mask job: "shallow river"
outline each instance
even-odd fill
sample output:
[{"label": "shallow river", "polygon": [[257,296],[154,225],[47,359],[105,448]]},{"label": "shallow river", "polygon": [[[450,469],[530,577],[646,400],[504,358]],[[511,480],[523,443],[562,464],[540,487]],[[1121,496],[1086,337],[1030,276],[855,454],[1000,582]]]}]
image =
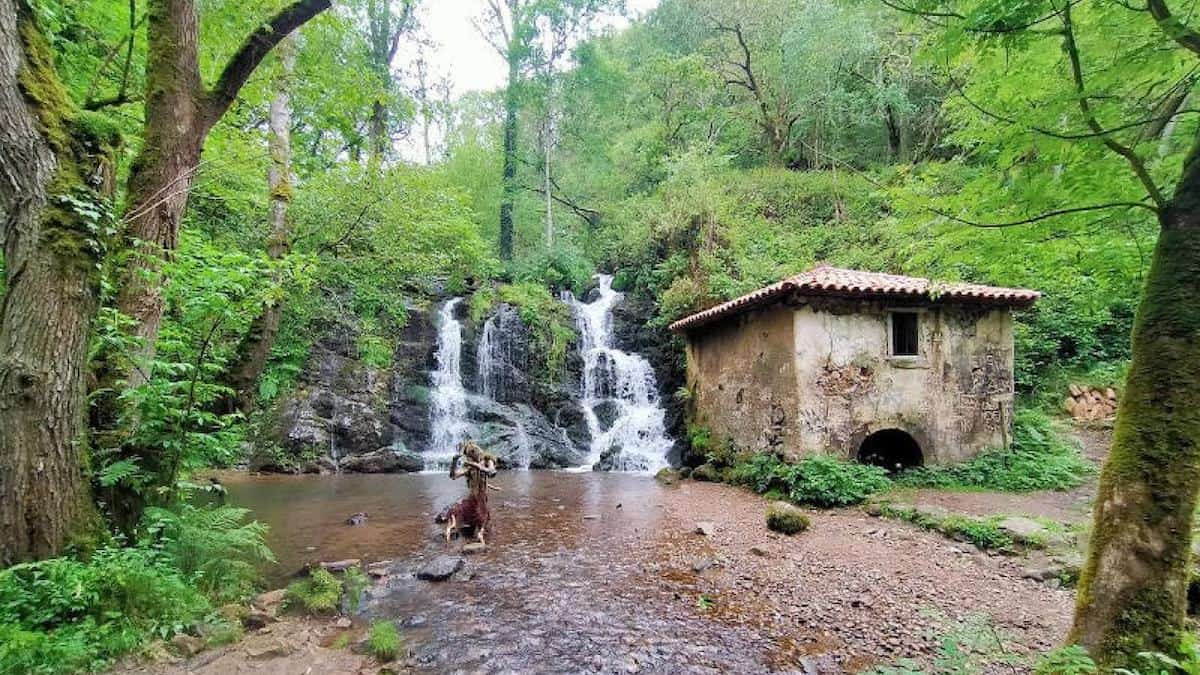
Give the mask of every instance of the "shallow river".
[{"label": "shallow river", "polygon": [[[360,619],[391,618],[400,623],[418,670],[430,672],[762,672],[761,657],[774,646],[753,630],[709,619],[695,610],[696,596],[682,591],[689,586],[689,579],[665,579],[655,560],[656,543],[662,539],[662,488],[649,477],[610,473],[504,472],[494,481],[503,491],[490,493],[494,528],[486,553],[466,557],[466,568],[447,583],[417,581],[414,572],[435,555],[458,552],[459,542],[448,547],[439,537],[431,516],[465,492],[465,485],[442,474],[227,477],[230,502],[251,508],[255,517],[271,526],[270,542],[280,561],[271,579],[280,584],[310,563],[351,558],[394,561],[389,577],[369,591]],[[345,520],[357,511],[369,514],[366,524],[350,527]]]}]

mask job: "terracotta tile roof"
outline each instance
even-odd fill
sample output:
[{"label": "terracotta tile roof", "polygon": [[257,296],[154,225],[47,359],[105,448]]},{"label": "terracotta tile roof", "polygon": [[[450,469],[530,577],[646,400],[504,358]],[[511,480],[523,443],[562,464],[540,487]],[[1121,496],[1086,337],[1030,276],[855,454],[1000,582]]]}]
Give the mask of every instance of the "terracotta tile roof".
[{"label": "terracotta tile roof", "polygon": [[719,319],[738,314],[793,292],[803,295],[830,295],[842,297],[917,299],[939,302],[950,300],[963,302],[1020,307],[1029,306],[1042,295],[1035,290],[997,287],[965,283],[942,283],[920,278],[839,268],[822,265],[674,322],[669,326],[672,331],[684,331]]}]

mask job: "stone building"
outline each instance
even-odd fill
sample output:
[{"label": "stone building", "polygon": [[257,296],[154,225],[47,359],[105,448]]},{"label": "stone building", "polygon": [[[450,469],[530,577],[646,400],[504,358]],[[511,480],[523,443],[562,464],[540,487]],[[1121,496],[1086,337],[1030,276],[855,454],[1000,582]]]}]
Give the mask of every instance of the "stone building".
[{"label": "stone building", "polygon": [[926,464],[950,464],[968,459],[985,450],[1009,445],[1013,411],[1013,310],[1030,306],[1040,295],[1037,291],[938,281],[821,266],[675,322],[671,327],[687,341],[687,383],[696,420],[718,438],[750,451],[773,450],[793,459],[804,454],[823,452],[893,468]]}]

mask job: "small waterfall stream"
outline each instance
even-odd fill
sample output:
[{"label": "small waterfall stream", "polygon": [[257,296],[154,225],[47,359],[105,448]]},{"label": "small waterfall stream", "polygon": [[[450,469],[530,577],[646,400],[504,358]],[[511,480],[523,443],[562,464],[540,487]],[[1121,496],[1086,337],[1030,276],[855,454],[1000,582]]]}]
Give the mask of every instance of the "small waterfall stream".
[{"label": "small waterfall stream", "polygon": [[[512,310],[501,310],[488,318],[483,326],[476,350],[477,388],[481,397],[495,402],[508,403],[522,398],[510,390],[511,379],[510,372],[523,366],[513,339],[513,332],[516,327],[512,322],[520,322],[519,317]],[[516,458],[518,468],[529,469],[533,454],[532,442],[524,425],[518,420],[513,437],[517,449]]]},{"label": "small waterfall stream", "polygon": [[580,349],[584,362],[581,390],[581,403],[591,437],[590,456],[587,466],[601,461],[603,468],[621,471],[656,471],[669,465],[666,455],[674,444],[665,431],[665,412],[660,404],[655,375],[649,363],[640,355],[621,351],[613,346],[612,329],[612,309],[623,297],[612,289],[612,275],[598,275],[599,295],[592,303],[581,302],[567,291],[562,298],[571,306],[581,335]]},{"label": "small waterfall stream", "polygon": [[437,368],[431,374],[433,388],[431,392],[431,446],[424,456],[426,469],[439,469],[448,466],[455,453],[460,442],[466,438],[469,428],[467,420],[468,404],[460,368],[462,347],[462,324],[454,315],[457,307],[462,301],[462,297],[455,297],[445,302],[439,312],[437,343]]}]

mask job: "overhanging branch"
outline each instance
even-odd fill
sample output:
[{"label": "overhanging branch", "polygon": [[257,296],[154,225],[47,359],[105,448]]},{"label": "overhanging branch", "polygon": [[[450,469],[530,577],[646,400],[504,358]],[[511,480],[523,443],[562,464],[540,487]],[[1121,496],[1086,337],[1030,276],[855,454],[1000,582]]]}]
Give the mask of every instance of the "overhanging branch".
[{"label": "overhanging branch", "polygon": [[331,0],[297,0],[253,31],[226,65],[215,85],[207,96],[206,117],[210,124],[214,123],[229,107],[246,81],[270,50],[286,36],[320,13],[331,6]]}]

